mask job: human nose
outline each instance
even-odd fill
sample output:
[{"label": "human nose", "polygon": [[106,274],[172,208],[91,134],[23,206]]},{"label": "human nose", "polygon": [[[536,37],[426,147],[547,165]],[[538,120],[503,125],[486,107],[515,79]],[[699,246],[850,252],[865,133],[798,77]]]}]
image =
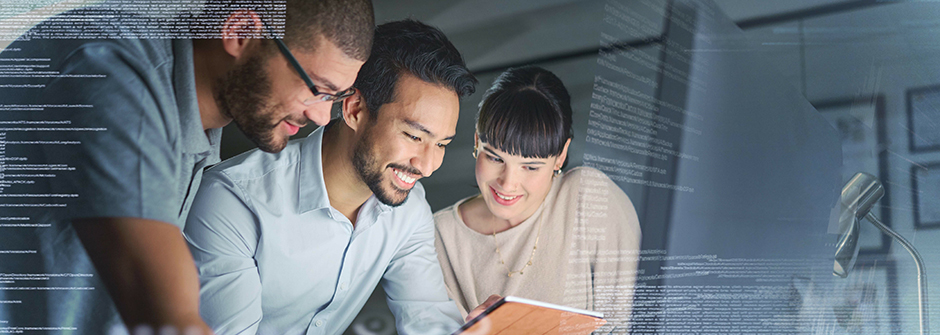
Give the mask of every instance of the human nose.
[{"label": "human nose", "polygon": [[419,170],[423,177],[429,177],[441,165],[443,157],[443,151],[439,149],[434,145],[425,145],[416,154],[411,161],[412,166]]},{"label": "human nose", "polygon": [[325,101],[319,101],[306,107],[304,111],[304,116],[308,119],[312,121],[319,126],[326,125],[331,120],[331,115],[332,103]]},{"label": "human nose", "polygon": [[497,182],[503,191],[515,191],[515,185],[518,181],[517,169],[510,168],[507,164],[503,164],[501,168],[502,170],[497,178]]}]

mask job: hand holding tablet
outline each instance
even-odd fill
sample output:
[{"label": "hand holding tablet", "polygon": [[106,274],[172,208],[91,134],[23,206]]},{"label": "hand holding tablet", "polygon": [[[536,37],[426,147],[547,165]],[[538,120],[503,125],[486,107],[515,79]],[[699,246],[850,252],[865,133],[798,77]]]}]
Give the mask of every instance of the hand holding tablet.
[{"label": "hand holding tablet", "polygon": [[507,296],[495,302],[451,335],[527,334],[588,334],[606,323],[602,313],[578,309],[511,296]]}]

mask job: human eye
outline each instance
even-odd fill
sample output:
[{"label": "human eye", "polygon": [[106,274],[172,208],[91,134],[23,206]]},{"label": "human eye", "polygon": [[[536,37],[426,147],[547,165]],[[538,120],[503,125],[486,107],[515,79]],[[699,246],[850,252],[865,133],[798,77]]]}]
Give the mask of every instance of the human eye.
[{"label": "human eye", "polygon": [[449,143],[437,143],[437,146],[442,149],[445,149]]},{"label": "human eye", "polygon": [[488,160],[498,163],[502,163],[503,161],[502,159],[488,154],[485,155]]},{"label": "human eye", "polygon": [[403,132],[404,135],[413,141],[418,142],[422,139],[421,138],[417,136],[415,136],[407,132]]},{"label": "human eye", "polygon": [[530,171],[538,171],[539,169],[539,167],[531,166],[524,166],[525,170]]},{"label": "human eye", "polygon": [[328,102],[333,102],[337,100],[337,96],[333,95],[334,94],[324,93],[321,92],[317,94],[317,98],[319,101]]}]

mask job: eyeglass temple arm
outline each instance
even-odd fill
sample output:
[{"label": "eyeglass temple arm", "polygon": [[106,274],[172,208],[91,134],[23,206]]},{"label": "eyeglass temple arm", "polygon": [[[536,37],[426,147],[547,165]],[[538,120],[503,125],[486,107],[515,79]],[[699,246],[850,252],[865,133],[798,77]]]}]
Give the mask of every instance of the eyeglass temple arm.
[{"label": "eyeglass temple arm", "polygon": [[319,94],[315,87],[314,83],[304,71],[302,67],[287,47],[285,43],[280,39],[275,36],[271,30],[263,20],[261,22],[264,30],[267,32],[271,32],[271,38],[288,61],[294,68],[308,87],[315,94]]}]

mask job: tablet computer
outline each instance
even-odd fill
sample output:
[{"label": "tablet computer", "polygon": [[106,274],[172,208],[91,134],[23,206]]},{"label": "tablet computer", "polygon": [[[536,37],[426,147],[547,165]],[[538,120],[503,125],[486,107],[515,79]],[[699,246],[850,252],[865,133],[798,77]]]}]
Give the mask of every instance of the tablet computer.
[{"label": "tablet computer", "polygon": [[532,300],[510,296],[506,296],[492,305],[481,314],[465,324],[452,335],[529,334],[573,335],[578,334],[589,334],[606,323],[602,313],[573,308]]}]

